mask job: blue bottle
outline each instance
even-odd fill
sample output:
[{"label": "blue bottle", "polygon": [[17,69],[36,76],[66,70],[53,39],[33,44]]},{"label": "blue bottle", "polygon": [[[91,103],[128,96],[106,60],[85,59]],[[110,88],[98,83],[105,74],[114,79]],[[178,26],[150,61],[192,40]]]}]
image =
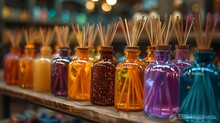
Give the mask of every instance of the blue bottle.
[{"label": "blue bottle", "polygon": [[189,67],[184,70],[183,71],[180,77],[180,94],[179,99],[180,97],[179,117],[180,119],[187,123],[220,123],[220,72],[218,68],[214,64],[214,57],[215,53],[211,50],[196,50],[198,51],[194,51],[194,63]]}]

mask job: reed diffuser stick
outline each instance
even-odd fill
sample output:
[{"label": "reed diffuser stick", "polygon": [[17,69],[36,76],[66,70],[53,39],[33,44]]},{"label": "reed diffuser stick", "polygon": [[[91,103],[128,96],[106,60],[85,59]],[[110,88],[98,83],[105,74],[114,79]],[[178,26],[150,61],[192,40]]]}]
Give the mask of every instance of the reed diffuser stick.
[{"label": "reed diffuser stick", "polygon": [[214,23],[212,23],[211,16],[209,13],[206,18],[206,23],[205,32],[203,32],[201,19],[200,15],[195,15],[195,21],[194,28],[196,41],[197,45],[197,49],[204,50],[210,49],[210,47],[214,31],[215,31],[215,28],[217,24],[217,20],[215,19]]},{"label": "reed diffuser stick", "polygon": [[116,32],[117,30],[118,24],[119,26],[119,21],[115,21],[111,22],[111,23],[107,25],[107,28],[103,27],[101,23],[97,24],[97,29],[99,33],[99,37],[101,44],[101,46],[111,46],[112,43]]},{"label": "reed diffuser stick", "polygon": [[43,46],[49,46],[53,38],[55,32],[53,28],[42,28],[40,27],[39,29],[41,41],[42,41]]},{"label": "reed diffuser stick", "polygon": [[61,46],[59,47],[69,47],[69,43],[70,43],[68,40],[69,30],[69,26],[59,26],[61,27],[55,26],[54,30],[55,30],[59,45]]},{"label": "reed diffuser stick", "polygon": [[193,18],[191,23],[189,27],[188,26],[189,22],[189,18],[187,15],[186,19],[185,30],[184,29],[184,25],[183,21],[185,20],[182,20],[178,17],[180,16],[177,16],[175,22],[173,22],[175,26],[174,30],[178,41],[179,45],[186,45],[188,37],[190,33],[192,26],[193,26],[194,18]]},{"label": "reed diffuser stick", "polygon": [[94,43],[94,41],[96,37],[97,33],[95,29],[94,25],[95,24],[91,25],[88,23],[82,25],[82,30],[80,30],[78,23],[75,27],[75,25],[72,25],[73,32],[75,35],[77,40],[80,47],[87,47],[89,43],[90,44]]},{"label": "reed diffuser stick", "polygon": [[7,30],[7,33],[11,42],[13,48],[14,47],[19,47],[19,44],[22,37],[23,31],[22,29],[16,29],[14,30]]}]

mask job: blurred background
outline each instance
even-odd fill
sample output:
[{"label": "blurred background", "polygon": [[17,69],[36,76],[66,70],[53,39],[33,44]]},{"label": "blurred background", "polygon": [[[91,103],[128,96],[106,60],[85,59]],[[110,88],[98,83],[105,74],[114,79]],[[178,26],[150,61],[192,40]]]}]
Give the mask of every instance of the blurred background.
[{"label": "blurred background", "polygon": [[[198,13],[204,18],[207,13],[213,14],[215,18],[219,21],[220,4],[220,0],[21,0],[0,0],[0,6],[1,10],[0,17],[0,68],[3,64],[2,61],[3,57],[9,50],[11,44],[8,37],[4,31],[9,28],[26,27],[52,26],[56,25],[60,25],[81,24],[87,22],[94,23],[101,22],[105,25],[111,21],[118,19],[118,17],[126,18],[131,21],[134,18],[140,18],[143,16],[147,17],[151,16],[160,15],[162,20],[165,13],[177,15],[181,17],[192,16]],[[115,56],[118,60],[123,54],[124,46],[126,45],[122,31],[119,25],[118,32],[115,37],[113,44],[116,50]],[[147,32],[143,31],[140,41],[139,45],[141,49],[141,58],[145,57],[146,53],[145,54],[146,49],[149,44],[146,33]],[[214,36],[213,43],[214,48],[218,56],[219,52],[215,47],[220,46],[220,34],[216,33]],[[193,48],[195,45],[195,40],[193,35],[191,35],[188,42]],[[77,44],[76,40],[71,41],[71,49],[73,49]],[[171,37],[171,44],[177,43],[175,36]],[[21,43],[21,49],[22,51],[25,43],[24,38]],[[38,54],[40,45],[36,43],[37,52]],[[98,37],[95,44],[95,46],[99,45]],[[52,41],[52,48],[57,44]],[[219,57],[217,57],[216,64],[218,64]],[[219,31],[219,23],[216,30]]]}]

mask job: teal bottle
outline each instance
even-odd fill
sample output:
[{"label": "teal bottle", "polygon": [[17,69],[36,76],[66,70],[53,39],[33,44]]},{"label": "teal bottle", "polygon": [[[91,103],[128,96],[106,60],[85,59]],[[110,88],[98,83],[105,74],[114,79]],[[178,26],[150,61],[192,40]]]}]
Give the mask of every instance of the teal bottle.
[{"label": "teal bottle", "polygon": [[179,118],[182,120],[186,123],[220,123],[220,72],[218,68],[214,64],[214,57],[215,53],[211,50],[202,51],[198,50],[199,51],[194,51],[194,63],[183,71],[180,77],[180,94],[179,99],[180,97]]}]

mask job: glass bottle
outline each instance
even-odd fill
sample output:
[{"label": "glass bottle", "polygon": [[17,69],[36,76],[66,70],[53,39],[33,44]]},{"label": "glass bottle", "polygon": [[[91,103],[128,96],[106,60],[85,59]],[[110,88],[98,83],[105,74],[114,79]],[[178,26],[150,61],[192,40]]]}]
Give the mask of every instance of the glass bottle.
[{"label": "glass bottle", "polygon": [[140,52],[139,47],[126,47],[125,52],[125,60],[120,63],[116,66],[115,83],[115,105],[116,109],[120,110],[129,111],[141,111],[143,108],[143,79],[144,67],[144,63],[141,61],[139,59]]},{"label": "glass bottle", "polygon": [[141,60],[146,64],[147,67],[150,63],[153,63],[155,59],[154,55],[155,47],[149,46],[148,46],[146,51],[147,55],[148,56]]},{"label": "glass bottle", "polygon": [[11,85],[18,85],[19,81],[19,76],[18,78],[19,72],[19,63],[20,53],[20,49],[16,47],[12,47],[10,51],[10,53],[6,54],[4,57],[4,77],[6,84]]},{"label": "glass bottle", "polygon": [[32,88],[33,86],[33,63],[35,56],[35,46],[30,44],[27,44],[26,46],[25,44],[25,48],[24,55],[20,58],[19,63],[19,85],[23,88]]},{"label": "glass bottle", "polygon": [[48,46],[43,46],[41,49],[41,55],[40,57],[35,59],[33,65],[33,88],[35,91],[44,92],[50,92],[51,88],[51,65],[52,53],[52,49]]},{"label": "glass bottle", "polygon": [[51,93],[58,96],[67,96],[68,82],[68,67],[71,59],[69,57],[69,48],[65,47],[61,47],[59,50],[59,56],[52,61],[51,74],[52,74],[51,81]]},{"label": "glass bottle", "polygon": [[[214,64],[214,57],[215,53],[211,50],[197,50],[195,51],[194,52],[194,63],[189,67],[184,70],[183,71],[180,77],[180,114],[186,114],[183,120],[188,122],[191,123],[199,123],[203,122],[214,123],[219,123],[220,121],[220,72],[216,66]],[[211,118],[200,118],[202,119],[195,118],[199,115],[208,116]]]},{"label": "glass bottle", "polygon": [[162,118],[168,118],[171,114],[175,114],[178,113],[178,109],[179,103],[178,104],[179,93],[178,95],[179,89],[179,77],[180,71],[178,67],[175,64],[171,63],[171,46],[169,45],[167,46],[156,46],[155,55],[155,62],[149,65],[148,66],[145,70],[144,75],[144,111],[147,115],[151,117]]},{"label": "glass bottle", "polygon": [[92,69],[91,88],[91,103],[95,105],[114,105],[114,97],[115,79],[115,71],[117,63],[117,62],[113,60],[113,47],[111,46],[107,47],[101,47],[101,48],[100,52],[101,56],[99,60],[93,63]]},{"label": "glass bottle", "polygon": [[180,69],[180,71],[182,71],[186,68],[190,66],[192,63],[189,59],[189,55],[190,51],[189,50],[189,46],[187,45],[176,45],[175,58],[172,62],[173,63],[179,67]]},{"label": "glass bottle", "polygon": [[92,63],[89,59],[88,52],[88,48],[82,48],[78,47],[76,51],[77,57],[71,61],[69,65],[68,84],[68,97],[73,100],[85,101],[90,100],[90,93],[91,75],[91,69]]}]

